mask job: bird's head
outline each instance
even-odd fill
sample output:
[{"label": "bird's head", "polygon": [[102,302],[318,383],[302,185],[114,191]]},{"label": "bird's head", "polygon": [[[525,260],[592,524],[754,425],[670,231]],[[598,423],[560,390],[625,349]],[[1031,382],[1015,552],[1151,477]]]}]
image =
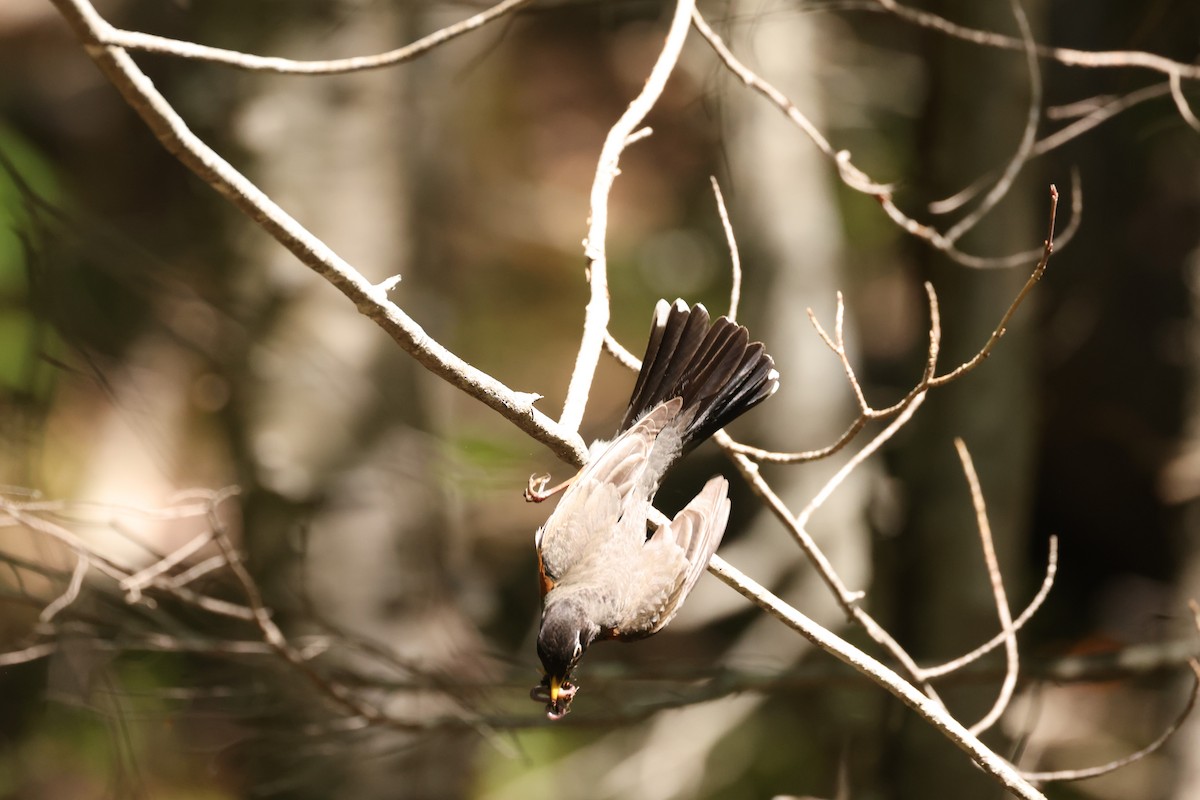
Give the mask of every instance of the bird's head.
[{"label": "bird's head", "polygon": [[599,632],[599,626],[590,619],[581,605],[572,599],[548,604],[544,611],[537,643],[537,650],[546,675],[532,695],[535,699],[547,701],[548,716],[552,719],[559,719],[566,714],[576,688],[570,681],[572,674],[580,659]]}]

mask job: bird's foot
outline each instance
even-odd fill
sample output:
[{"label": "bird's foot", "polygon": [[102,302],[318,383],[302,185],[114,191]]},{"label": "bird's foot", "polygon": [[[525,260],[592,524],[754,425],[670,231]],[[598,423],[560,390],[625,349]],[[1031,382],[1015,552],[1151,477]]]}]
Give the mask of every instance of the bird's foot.
[{"label": "bird's foot", "polygon": [[547,473],[531,475],[524,493],[524,497],[527,502],[540,503],[552,497],[566,489],[573,482],[574,477],[549,489],[545,488],[552,477]]}]

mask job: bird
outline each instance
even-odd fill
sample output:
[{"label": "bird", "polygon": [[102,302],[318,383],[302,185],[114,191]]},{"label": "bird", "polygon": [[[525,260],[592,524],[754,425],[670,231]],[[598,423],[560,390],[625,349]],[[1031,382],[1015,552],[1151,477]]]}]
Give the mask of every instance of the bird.
[{"label": "bird", "polygon": [[665,474],[681,457],[779,389],[779,374],[761,342],[751,342],[747,328],[723,316],[712,322],[704,305],[673,301],[660,300],[656,305],[646,351],[623,422],[612,440],[594,442],[584,468],[563,484],[545,492],[548,476],[532,476],[525,497],[536,502],[562,491],[558,504],[534,536],[543,606],[536,648],[545,674],[530,696],[546,705],[547,718],[558,721],[568,713],[577,689],[573,673],[591,644],[606,640],[635,641],[659,632],[674,618],[722,540],[729,515],[728,481],[715,475],[675,517],[648,534],[652,502]]}]

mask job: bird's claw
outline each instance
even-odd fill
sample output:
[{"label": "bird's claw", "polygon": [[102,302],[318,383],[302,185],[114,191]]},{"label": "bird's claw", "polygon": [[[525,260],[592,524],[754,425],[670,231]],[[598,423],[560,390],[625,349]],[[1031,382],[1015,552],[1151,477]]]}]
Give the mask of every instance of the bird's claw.
[{"label": "bird's claw", "polygon": [[531,475],[524,493],[524,497],[527,502],[540,503],[552,497],[566,489],[574,481],[573,477],[549,489],[545,488],[552,477],[547,473]]},{"label": "bird's claw", "polygon": [[545,489],[551,477],[549,473],[544,473],[540,474],[534,474],[529,477],[527,486],[524,492],[524,497],[527,502],[539,503],[547,499],[550,495],[545,493]]}]

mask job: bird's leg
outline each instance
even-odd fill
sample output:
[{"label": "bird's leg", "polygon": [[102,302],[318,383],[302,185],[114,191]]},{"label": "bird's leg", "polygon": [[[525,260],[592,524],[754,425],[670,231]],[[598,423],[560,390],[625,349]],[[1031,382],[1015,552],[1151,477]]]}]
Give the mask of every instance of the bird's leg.
[{"label": "bird's leg", "polygon": [[576,475],[551,488],[545,489],[551,477],[548,473],[530,475],[527,487],[524,492],[524,497],[527,502],[540,503],[552,497],[566,489],[574,480]]}]

